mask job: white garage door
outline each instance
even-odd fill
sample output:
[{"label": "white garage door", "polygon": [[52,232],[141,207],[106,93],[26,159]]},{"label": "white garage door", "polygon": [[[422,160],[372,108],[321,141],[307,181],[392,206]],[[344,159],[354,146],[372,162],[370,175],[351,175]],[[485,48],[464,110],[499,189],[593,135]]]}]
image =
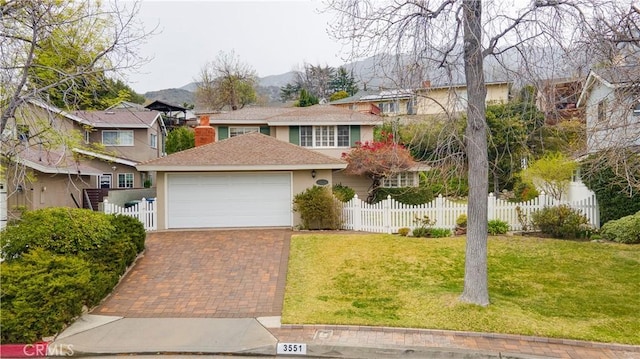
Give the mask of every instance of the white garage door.
[{"label": "white garage door", "polygon": [[292,220],[292,204],[291,175],[288,171],[277,173],[242,173],[168,174],[167,200],[168,228],[242,227],[279,226],[291,226]]}]

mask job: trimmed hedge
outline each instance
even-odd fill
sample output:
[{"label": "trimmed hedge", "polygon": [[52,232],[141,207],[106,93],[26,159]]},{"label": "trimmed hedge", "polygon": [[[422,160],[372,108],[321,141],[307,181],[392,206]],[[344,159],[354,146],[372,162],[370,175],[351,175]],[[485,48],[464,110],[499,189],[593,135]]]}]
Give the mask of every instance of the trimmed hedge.
[{"label": "trimmed hedge", "polygon": [[143,225],[136,218],[119,215],[110,215],[83,209],[61,208],[48,208],[25,212],[20,220],[11,224],[0,233],[0,250],[5,260],[2,264],[2,286],[0,290],[0,309],[3,320],[1,338],[3,343],[12,342],[30,343],[55,334],[67,325],[80,314],[84,305],[90,307],[99,303],[116,285],[120,277],[143,249],[146,236]]},{"label": "trimmed hedge", "polygon": [[619,219],[610,221],[604,224],[600,230],[600,234],[604,239],[621,243],[632,244],[636,244],[640,243],[640,211],[635,214],[623,217]]}]

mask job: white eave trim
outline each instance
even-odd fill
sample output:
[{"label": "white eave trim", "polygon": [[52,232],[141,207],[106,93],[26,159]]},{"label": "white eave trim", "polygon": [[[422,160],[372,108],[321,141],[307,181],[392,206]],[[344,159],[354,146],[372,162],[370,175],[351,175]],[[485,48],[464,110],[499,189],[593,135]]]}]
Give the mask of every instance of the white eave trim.
[{"label": "white eave trim", "polygon": [[210,119],[209,123],[210,123],[211,126],[217,126],[240,125],[247,126],[252,125],[268,125],[267,121],[263,119],[255,120],[216,120]]},{"label": "white eave trim", "polygon": [[139,163],[137,162],[136,162],[116,157],[98,153],[81,149],[75,148],[74,147],[73,151],[81,154],[97,158],[111,162],[117,163],[129,166],[134,167]]},{"label": "white eave trim", "polygon": [[376,126],[384,124],[384,120],[367,122],[359,121],[350,122],[346,121],[329,121],[325,122],[321,120],[316,120],[307,123],[299,121],[275,122],[269,122],[268,125],[276,127],[277,126],[330,126],[349,125],[372,126]]},{"label": "white eave trim", "polygon": [[219,166],[192,166],[176,165],[166,166],[144,165],[144,164],[136,166],[137,171],[179,172],[225,172],[248,171],[288,171],[305,170],[338,169],[343,169],[347,167],[346,163],[341,164],[315,164],[293,165],[231,165]]},{"label": "white eave trim", "polygon": [[26,166],[42,173],[51,174],[57,174],[80,175],[96,175],[94,176],[102,175],[102,171],[87,171],[82,169],[82,168],[74,170],[67,168],[62,168],[54,166],[45,166],[41,164],[28,160],[20,160],[20,162]]}]

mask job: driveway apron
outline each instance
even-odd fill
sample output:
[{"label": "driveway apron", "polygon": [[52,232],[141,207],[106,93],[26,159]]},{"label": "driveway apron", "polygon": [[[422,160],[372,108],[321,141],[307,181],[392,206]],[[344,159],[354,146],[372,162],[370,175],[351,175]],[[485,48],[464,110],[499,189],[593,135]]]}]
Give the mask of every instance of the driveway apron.
[{"label": "driveway apron", "polygon": [[168,317],[241,318],[281,315],[282,309],[291,231],[286,229],[243,229],[239,230],[201,230],[156,232],[148,234],[145,254],[129,272],[108,298],[99,306],[91,314],[131,317]]}]

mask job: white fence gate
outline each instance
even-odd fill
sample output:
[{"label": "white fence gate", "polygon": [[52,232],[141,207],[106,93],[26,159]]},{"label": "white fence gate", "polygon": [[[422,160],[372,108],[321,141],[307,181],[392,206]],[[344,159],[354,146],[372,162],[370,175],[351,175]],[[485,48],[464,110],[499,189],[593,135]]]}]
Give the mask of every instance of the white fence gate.
[{"label": "white fence gate", "polygon": [[111,203],[110,203],[105,199],[103,203],[103,211],[107,214],[121,214],[137,218],[143,224],[146,231],[157,230],[157,217],[156,204],[155,200],[150,200],[143,198],[140,202],[133,205],[127,208]]},{"label": "white fence gate", "polygon": [[[356,195],[351,201],[344,203],[342,211],[343,229],[382,233],[397,233],[399,228],[407,227],[412,229],[418,226],[415,219],[427,216],[431,220],[435,220],[434,227],[454,229],[456,225],[456,219],[462,214],[467,214],[467,204],[454,202],[444,198],[440,195],[429,203],[418,205],[407,205],[394,200],[390,197],[375,204],[369,204],[359,199]],[[599,228],[599,212],[595,195],[576,202],[558,201],[551,197],[543,194],[529,201],[516,203],[498,199],[491,193],[488,197],[488,220],[499,219],[508,223],[512,231],[522,230],[524,225],[530,225],[532,213],[545,207],[554,206],[565,204],[583,213],[594,228]]]}]

